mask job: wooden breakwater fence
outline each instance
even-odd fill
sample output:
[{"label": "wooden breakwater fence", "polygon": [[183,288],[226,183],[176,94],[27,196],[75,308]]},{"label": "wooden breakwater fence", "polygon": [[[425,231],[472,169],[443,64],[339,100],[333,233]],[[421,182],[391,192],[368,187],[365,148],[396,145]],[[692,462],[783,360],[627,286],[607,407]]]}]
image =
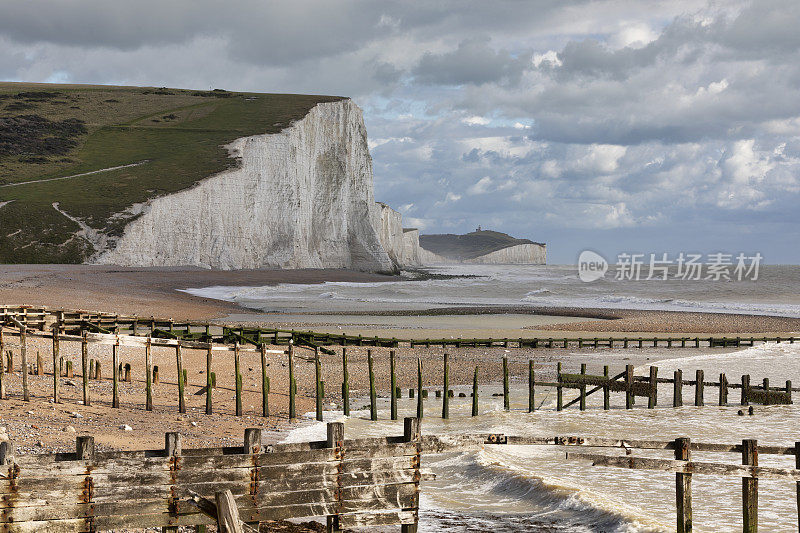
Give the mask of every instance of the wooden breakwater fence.
[{"label": "wooden breakwater fence", "polygon": [[[288,354],[288,414],[290,419],[296,418],[296,398],[298,390],[295,368],[294,345],[290,344],[287,350],[269,350],[266,343],[251,347],[236,343],[232,345],[176,339],[84,331],[79,335],[30,328],[11,315],[5,318],[11,328],[0,325],[0,359],[0,400],[8,398],[6,373],[12,373],[18,366],[22,371],[22,399],[29,402],[31,396],[28,383],[30,373],[44,375],[44,359],[39,351],[35,366],[29,363],[27,344],[30,337],[48,338],[52,343],[52,398],[55,403],[61,403],[61,378],[80,374],[83,405],[91,405],[93,397],[91,381],[101,379],[100,361],[88,358],[90,343],[109,347],[111,351],[111,408],[119,408],[122,400],[120,381],[131,382],[134,370],[129,362],[122,364],[119,354],[120,347],[139,347],[143,352],[144,364],[136,367],[136,372],[144,371],[145,410],[153,410],[153,388],[159,383],[158,366],[152,364],[152,347],[174,348],[176,377],[176,404],[179,412],[186,412],[187,373],[183,366],[182,349],[193,349],[206,351],[205,385],[195,395],[205,395],[205,414],[213,414],[213,393],[216,386],[214,352],[233,353],[233,365],[222,365],[221,371],[233,370],[235,415],[243,417],[243,380],[240,358],[243,353],[258,353],[260,360],[261,416],[269,416],[270,377],[267,370],[269,356]],[[783,387],[772,387],[767,377],[756,385],[749,375],[743,375],[740,383],[731,383],[723,372],[717,381],[706,381],[704,370],[696,370],[694,380],[684,379],[681,369],[674,371],[672,378],[658,377],[658,367],[650,366],[648,376],[635,376],[633,365],[626,365],[624,372],[612,376],[607,364],[602,375],[587,375],[586,364],[580,364],[580,373],[563,373],[561,363],[556,364],[555,382],[537,381],[533,360],[529,360],[526,379],[528,383],[528,412],[536,411],[537,387],[556,392],[555,410],[559,411],[576,404],[581,411],[587,409],[587,396],[603,392],[603,409],[611,409],[611,392],[624,392],[626,409],[634,408],[637,397],[646,397],[648,409],[658,406],[659,384],[671,384],[673,389],[672,407],[683,407],[683,388],[694,386],[694,406],[705,406],[705,387],[718,387],[718,405],[728,405],[729,390],[740,390],[740,405],[760,404],[767,405],[792,404],[792,391],[798,391],[788,379]],[[323,402],[326,395],[320,356],[321,347],[313,347],[315,375],[312,391],[315,400],[317,420],[323,420]],[[389,350],[389,377],[390,419],[398,418],[398,399],[403,396],[396,380],[397,363],[394,350]],[[444,353],[441,378],[442,389],[434,391],[442,400],[441,417],[449,418],[449,406],[455,392],[450,388],[449,354]],[[378,395],[372,350],[367,349],[370,419],[378,420]],[[409,389],[409,398],[417,398],[417,417],[423,418],[428,391],[423,385],[423,364],[417,359],[417,387]],[[342,348],[341,358],[342,370],[341,398],[344,415],[350,415],[350,387],[347,348]],[[68,342],[81,343],[79,374],[71,361],[61,356],[61,345]],[[498,364],[502,364],[503,403],[506,410],[510,410],[510,367],[507,355]],[[471,396],[473,417],[479,414],[478,366],[475,366]],[[6,349],[12,337],[16,337],[20,355],[19,365],[14,364],[13,353]],[[578,397],[564,403],[564,389],[578,391]]]},{"label": "wooden breakwater fence", "polygon": [[183,449],[179,433],[166,433],[164,449],[137,451],[96,451],[93,436],[77,436],[75,453],[16,455],[12,442],[0,442],[0,530],[8,532],[78,532],[128,528],[162,527],[164,531],[177,531],[178,526],[196,526],[196,531],[205,531],[208,524],[229,532],[257,531],[260,522],[296,518],[327,516],[327,531],[400,524],[403,533],[417,531],[420,481],[433,476],[420,470],[422,443],[419,419],[406,418],[402,437],[345,439],[343,423],[328,423],[326,441],[263,445],[260,428],[245,429],[243,447]]},{"label": "wooden breakwater fence", "polygon": [[219,326],[208,323],[181,322],[170,319],[74,310],[52,309],[28,306],[0,306],[0,324],[11,316],[31,329],[48,330],[57,327],[60,333],[77,335],[86,330],[99,333],[109,333],[213,343],[232,344],[236,342],[258,346],[262,344],[319,347],[333,346],[408,347],[475,348],[479,347],[575,349],[667,347],[665,348],[733,348],[753,346],[759,342],[800,342],[800,337],[791,336],[733,337],[726,336],[694,337],[630,337],[498,338],[402,339],[331,333],[292,329],[260,328],[241,326]]}]

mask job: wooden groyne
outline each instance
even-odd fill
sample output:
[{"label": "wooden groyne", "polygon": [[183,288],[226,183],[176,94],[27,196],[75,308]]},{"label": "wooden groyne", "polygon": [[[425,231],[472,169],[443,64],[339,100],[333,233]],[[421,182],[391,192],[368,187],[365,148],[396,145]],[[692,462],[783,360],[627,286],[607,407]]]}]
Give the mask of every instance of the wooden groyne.
[{"label": "wooden groyne", "polygon": [[419,420],[407,418],[403,436],[346,440],[343,423],[328,423],[325,441],[262,446],[260,428],[246,428],[242,447],[184,449],[178,432],[165,434],[165,448],[157,450],[98,452],[92,436],[78,436],[74,453],[15,455],[12,442],[0,442],[0,528],[7,532],[74,532],[161,527],[165,531],[177,531],[178,526],[196,526],[197,531],[206,531],[206,525],[217,525],[221,531],[258,531],[261,521],[326,516],[328,531],[400,524],[402,532],[412,533],[417,531],[420,481],[431,477],[420,470],[422,446]]},{"label": "wooden groyne", "polygon": [[11,316],[31,329],[45,330],[57,327],[63,334],[79,334],[84,331],[224,344],[258,345],[262,344],[306,346],[310,347],[351,346],[383,347],[392,348],[403,346],[411,347],[468,348],[488,347],[550,349],[651,348],[655,347],[674,348],[735,348],[753,346],[759,342],[800,342],[800,337],[791,336],[733,337],[726,336],[690,337],[653,336],[627,337],[501,338],[407,339],[338,334],[292,329],[262,328],[239,326],[218,326],[207,323],[177,322],[171,319],[68,310],[53,310],[43,307],[17,306],[0,306],[0,324]]}]

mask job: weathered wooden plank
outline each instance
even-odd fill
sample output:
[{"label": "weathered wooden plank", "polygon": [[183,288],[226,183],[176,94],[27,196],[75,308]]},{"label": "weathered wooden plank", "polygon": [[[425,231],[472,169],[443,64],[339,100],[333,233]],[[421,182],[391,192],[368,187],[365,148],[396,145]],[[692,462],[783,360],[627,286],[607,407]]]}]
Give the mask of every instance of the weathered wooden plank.
[{"label": "weathered wooden plank", "polygon": [[691,474],[699,474],[723,476],[734,476],[748,478],[778,479],[796,481],[800,480],[800,470],[788,468],[764,467],[744,465],[687,461],[648,458],[633,456],[615,456],[578,452],[566,452],[567,459],[580,459],[592,461],[593,466],[606,466],[642,470],[653,470]]},{"label": "weathered wooden plank", "polygon": [[343,528],[353,528],[376,527],[389,525],[406,524],[413,524],[416,519],[416,513],[412,510],[394,510],[390,511],[363,513],[348,513],[339,515],[339,525]]}]

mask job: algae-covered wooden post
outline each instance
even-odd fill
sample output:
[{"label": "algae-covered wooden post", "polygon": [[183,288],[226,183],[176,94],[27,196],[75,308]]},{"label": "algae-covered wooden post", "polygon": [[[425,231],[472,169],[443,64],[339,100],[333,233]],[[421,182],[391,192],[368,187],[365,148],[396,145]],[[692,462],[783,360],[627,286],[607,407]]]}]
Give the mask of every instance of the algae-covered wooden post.
[{"label": "algae-covered wooden post", "polygon": [[442,412],[442,419],[449,419],[449,363],[448,365],[449,356],[446,352],[443,357],[443,389]]},{"label": "algae-covered wooden post", "polygon": [[242,384],[240,368],[240,346],[237,341],[234,346],[234,366],[235,388],[235,416],[242,416],[243,412],[242,405]]},{"label": "algae-covered wooden post", "polygon": [[146,410],[153,411],[152,383],[153,385],[152,373],[151,346],[152,340],[150,336],[146,339],[145,350],[146,383]]},{"label": "algae-covered wooden post", "polygon": [[535,381],[534,364],[533,360],[529,360],[528,370],[529,390],[529,394],[528,411],[532,413],[535,411]]},{"label": "algae-covered wooden post", "polygon": [[342,392],[343,410],[345,417],[350,415],[349,385],[348,359],[346,348],[342,348],[342,363],[343,371]]},{"label": "algae-covered wooden post", "polygon": [[[580,383],[579,396],[579,409],[583,412],[586,408],[586,386],[585,382]],[[581,375],[586,375],[586,363],[581,363],[580,367],[580,371]]]},{"label": "algae-covered wooden post", "polygon": [[370,405],[370,418],[373,422],[377,420],[377,398],[374,371],[374,364],[372,350],[367,350],[368,362],[369,389]]},{"label": "algae-covered wooden post", "polygon": [[610,410],[610,386],[609,382],[610,378],[609,366],[604,364],[604,374],[603,397],[603,410]]},{"label": "algae-covered wooden post", "polygon": [[504,410],[509,411],[510,409],[509,386],[509,377],[508,362],[508,358],[504,356],[503,359],[503,396]]},{"label": "algae-covered wooden post", "polygon": [[562,370],[562,363],[558,361],[557,365],[556,376],[557,388],[556,386],[557,394],[557,403],[556,407],[557,411],[563,411],[563,390],[561,378]]},{"label": "algae-covered wooden post", "polygon": [[472,393],[472,415],[473,417],[478,415],[478,366],[476,366],[474,371]]},{"label": "algae-covered wooden post", "polygon": [[418,364],[417,373],[418,374],[417,378],[417,418],[423,418],[423,388],[422,365],[421,359],[417,359]]},{"label": "algae-covered wooden post", "polygon": [[315,401],[316,421],[323,421],[323,404],[321,380],[322,380],[321,373],[321,368],[319,352],[319,347],[314,347],[315,381]]},{"label": "algae-covered wooden post", "polygon": [[184,393],[185,385],[183,377],[183,367],[181,346],[179,342],[176,346],[176,366],[177,370],[178,392],[178,404],[180,413],[185,413],[186,411],[185,397]]},{"label": "algae-covered wooden post", "polygon": [[678,369],[673,372],[673,407],[679,407],[683,406],[682,390],[683,390],[682,370]]},{"label": "algae-covered wooden post", "polygon": [[296,386],[294,375],[294,369],[293,344],[289,345],[288,363],[289,369],[288,368],[289,376],[289,419],[296,419],[296,406],[295,402]]},{"label": "algae-covered wooden post", "polygon": [[699,369],[696,372],[695,402],[695,406],[704,406],[704,371]]},{"label": "algae-covered wooden post", "polygon": [[390,405],[390,416],[391,420],[397,420],[397,410],[396,377],[395,354],[395,350],[390,350],[389,354],[390,358],[390,396],[391,400]]},{"label": "algae-covered wooden post", "polygon": [[718,403],[721,407],[727,405],[728,389],[728,384],[727,379],[725,373],[720,373],[719,382],[719,394]]},{"label": "algae-covered wooden post", "polygon": [[[692,524],[692,474],[680,473],[676,473],[676,499],[677,521],[677,533],[691,533],[693,529]],[[676,438],[675,443],[675,460],[689,461],[691,444],[689,438]]]},{"label": "algae-covered wooden post", "polygon": [[626,409],[630,409],[633,408],[634,404],[633,383],[634,379],[633,372],[634,372],[633,365],[626,365],[625,376],[626,398]]},{"label": "algae-covered wooden post", "polygon": [[748,405],[749,401],[750,376],[750,375],[746,374],[742,375],[741,382],[741,405]]},{"label": "algae-covered wooden post", "polygon": [[26,331],[27,329],[23,324],[20,328],[20,349],[22,369],[23,401],[27,402],[30,401],[30,395],[28,381],[28,373]]},{"label": "algae-covered wooden post", "polygon": [[267,374],[266,348],[266,344],[262,343],[259,348],[260,352],[260,356],[262,380],[262,417],[269,417],[269,399],[270,380]]},{"label": "algae-covered wooden post", "polygon": [[112,389],[112,408],[119,408],[119,389],[118,385],[119,377],[119,364],[118,360],[119,354],[119,339],[118,336],[112,348],[112,382],[113,380]]},{"label": "algae-covered wooden post", "polygon": [[[60,345],[58,328],[53,328],[53,399],[54,403],[60,403]],[[2,380],[2,357],[0,357],[0,380]],[[2,356],[3,351],[2,340],[0,340],[0,356]],[[2,392],[0,392],[0,398],[2,398]],[[0,337],[3,335],[0,331]]]},{"label": "algae-covered wooden post", "polygon": [[206,395],[205,414],[210,415],[213,413],[213,394],[212,369],[213,345],[210,341],[207,346],[206,355],[206,375],[207,379],[206,388]]},{"label": "algae-covered wooden post", "polygon": [[650,366],[649,383],[648,408],[651,409],[655,408],[657,405],[657,400],[658,384],[657,377],[658,367],[654,366]]},{"label": "algae-covered wooden post", "polygon": [[[758,524],[758,478],[752,477],[742,477],[743,533],[756,533]],[[750,466],[758,466],[758,451],[756,439],[744,439],[742,442],[742,464]]]},{"label": "algae-covered wooden post", "polygon": [[89,376],[88,347],[88,342],[85,330],[82,335],[81,346],[82,374],[83,400],[83,404],[86,406],[90,405]]}]

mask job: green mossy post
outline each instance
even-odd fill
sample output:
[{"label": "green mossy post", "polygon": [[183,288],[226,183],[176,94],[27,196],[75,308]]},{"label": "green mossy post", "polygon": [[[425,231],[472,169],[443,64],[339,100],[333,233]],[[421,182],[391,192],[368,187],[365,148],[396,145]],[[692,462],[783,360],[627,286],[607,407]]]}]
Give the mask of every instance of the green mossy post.
[{"label": "green mossy post", "polygon": [[396,386],[396,377],[395,354],[395,350],[390,350],[389,354],[390,358],[390,384],[391,390],[390,394],[391,398],[390,409],[390,416],[391,420],[397,420],[397,399],[399,390]]},{"label": "green mossy post", "polygon": [[[54,387],[53,392],[53,397],[54,403],[60,403],[60,378],[61,372],[60,366],[61,362],[60,353],[60,345],[58,328],[53,328],[53,362],[54,368],[53,375],[54,379],[53,383]],[[0,383],[2,382],[2,376],[3,372],[2,365],[2,359],[3,347],[2,334],[0,331]],[[0,400],[3,398],[2,391],[0,390]],[[0,389],[3,388],[0,384]]]},{"label": "green mossy post", "polygon": [[508,362],[508,358],[504,356],[503,359],[503,394],[504,410],[509,412],[510,408],[509,387],[509,377]]},{"label": "green mossy post", "polygon": [[214,384],[212,378],[213,374],[212,367],[212,355],[213,345],[209,342],[206,352],[206,373],[207,377],[206,390],[206,395],[205,414],[210,415],[213,413],[213,392]]},{"label": "green mossy post", "polygon": [[[586,410],[586,383],[581,383],[579,391],[580,394],[579,399],[579,408],[582,412]],[[586,364],[581,362],[580,370],[580,374],[585,375],[586,373]]]},{"label": "green mossy post", "polygon": [[112,378],[113,382],[112,389],[112,408],[119,408],[119,392],[118,388],[119,374],[119,364],[118,360],[119,344],[119,338],[112,347]]},{"label": "green mossy post", "polygon": [[372,350],[367,350],[368,362],[369,385],[370,387],[369,393],[370,401],[370,419],[373,421],[377,421],[377,398],[374,371],[374,363],[372,354]]},{"label": "green mossy post", "polygon": [[557,366],[556,375],[557,385],[556,389],[557,395],[557,400],[556,411],[563,411],[563,388],[561,385],[562,363],[558,361]]},{"label": "green mossy post", "polygon": [[240,346],[238,342],[234,345],[234,360],[235,394],[235,416],[242,416],[242,390],[241,385],[240,362]]},{"label": "green mossy post", "polygon": [[608,383],[610,377],[609,366],[604,364],[604,373],[605,383],[603,387],[603,410],[610,410],[610,387]]},{"label": "green mossy post", "polygon": [[443,387],[442,412],[442,419],[449,419],[449,356],[446,352],[443,357]]},{"label": "green mossy post", "polygon": [[89,375],[88,346],[88,342],[85,330],[82,335],[81,348],[82,374],[83,399],[83,403],[86,407],[90,405]]},{"label": "green mossy post", "polygon": [[342,391],[343,411],[345,416],[350,416],[349,382],[348,360],[346,348],[342,348],[342,353],[343,378],[342,387]]},{"label": "green mossy post", "polygon": [[472,393],[472,416],[478,416],[478,367],[476,366],[474,371]]},{"label": "green mossy post", "polygon": [[323,421],[323,394],[321,382],[322,377],[321,374],[322,373],[319,353],[319,348],[315,346],[315,401],[316,421]]},{"label": "green mossy post", "polygon": [[267,367],[266,354],[266,344],[260,344],[260,356],[262,380],[262,417],[269,417],[269,403],[268,399],[270,383],[266,368]]},{"label": "green mossy post", "polygon": [[182,380],[183,372],[183,366],[182,359],[181,346],[179,343],[176,347],[176,357],[178,389],[179,413],[186,413],[185,393],[185,386],[183,378]]},{"label": "green mossy post", "polygon": [[529,360],[528,370],[529,384],[529,394],[528,411],[531,413],[535,411],[535,381],[534,364],[533,360]]},{"label": "green mossy post", "polygon": [[293,346],[291,343],[289,346],[288,362],[289,368],[288,370],[289,374],[289,416],[290,420],[296,419],[296,405],[295,401],[296,387],[296,383],[294,377],[294,365]]},{"label": "green mossy post", "polygon": [[417,393],[417,418],[422,419],[424,410],[423,403],[423,387],[422,366],[422,362],[418,357],[418,376],[417,383],[418,381]]}]

